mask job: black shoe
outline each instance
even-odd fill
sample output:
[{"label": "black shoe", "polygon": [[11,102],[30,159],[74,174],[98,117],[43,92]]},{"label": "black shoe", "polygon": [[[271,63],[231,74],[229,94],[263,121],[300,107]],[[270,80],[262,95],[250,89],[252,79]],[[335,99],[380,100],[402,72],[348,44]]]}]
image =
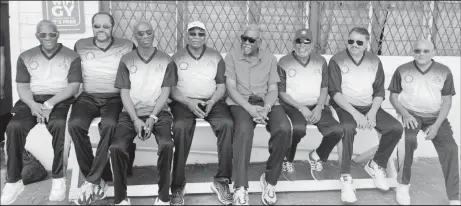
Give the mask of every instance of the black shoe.
[{"label": "black shoe", "polygon": [[220,181],[214,181],[211,185],[211,190],[217,195],[218,199],[222,204],[227,205],[232,205],[233,197],[231,192],[230,191],[229,186],[229,182],[226,178],[226,180]]},{"label": "black shoe", "polygon": [[172,205],[184,205],[184,196],[186,193],[185,188],[181,188],[183,189],[180,189],[174,192],[172,195],[170,203]]}]

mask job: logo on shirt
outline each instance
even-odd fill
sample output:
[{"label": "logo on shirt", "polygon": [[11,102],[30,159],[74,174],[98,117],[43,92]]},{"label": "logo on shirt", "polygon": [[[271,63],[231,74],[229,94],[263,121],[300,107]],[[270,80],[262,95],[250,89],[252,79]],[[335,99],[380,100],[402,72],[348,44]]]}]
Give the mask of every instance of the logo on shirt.
[{"label": "logo on shirt", "polygon": [[86,52],[85,58],[88,60],[94,59],[95,58],[95,54],[92,52],[88,52],[87,54]]},{"label": "logo on shirt", "polygon": [[322,72],[320,68],[316,68],[318,69],[315,69],[315,73],[317,76],[321,75],[321,71]]},{"label": "logo on shirt", "polygon": [[138,69],[135,65],[131,65],[129,69],[130,73],[131,74],[132,74],[136,73]]},{"label": "logo on shirt", "polygon": [[341,71],[342,74],[346,74],[349,73],[350,69],[347,65],[344,65],[340,67]]},{"label": "logo on shirt", "polygon": [[165,70],[165,66],[162,64],[158,64],[156,68],[155,69],[156,72],[164,72]]},{"label": "logo on shirt", "polygon": [[406,83],[411,83],[413,81],[413,77],[411,75],[407,75],[404,79]]},{"label": "logo on shirt", "polygon": [[207,66],[210,70],[211,69],[216,68],[216,63],[212,60],[211,59]]},{"label": "logo on shirt", "polygon": [[29,68],[32,70],[35,70],[39,68],[39,65],[37,61],[34,61],[29,64]]},{"label": "logo on shirt", "polygon": [[294,77],[296,74],[297,73],[295,69],[290,69],[288,72],[289,77]]},{"label": "logo on shirt", "polygon": [[68,60],[64,60],[59,64],[59,68],[65,70],[69,68],[70,66],[69,61]]},{"label": "logo on shirt", "polygon": [[435,76],[433,79],[433,83],[437,85],[441,85],[443,82],[442,78],[439,76]]},{"label": "logo on shirt", "polygon": [[186,62],[182,62],[179,64],[179,68],[182,70],[187,70],[189,66],[190,65]]},{"label": "logo on shirt", "polygon": [[121,48],[120,50],[116,51],[116,54],[114,55],[118,56],[122,56],[124,52],[123,51]]}]

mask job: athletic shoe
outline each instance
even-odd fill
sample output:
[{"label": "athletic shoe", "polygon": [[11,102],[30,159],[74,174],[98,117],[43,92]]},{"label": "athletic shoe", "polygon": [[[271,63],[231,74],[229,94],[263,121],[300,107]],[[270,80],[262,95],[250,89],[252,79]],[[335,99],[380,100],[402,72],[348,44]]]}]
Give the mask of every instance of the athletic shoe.
[{"label": "athletic shoe", "polygon": [[49,200],[52,201],[62,201],[65,199],[66,195],[66,183],[64,178],[57,178],[52,180],[52,186],[51,191],[49,196]]},{"label": "athletic shoe", "polygon": [[365,169],[368,174],[372,177],[377,188],[383,191],[388,191],[389,189],[387,182],[385,169],[380,166],[377,164],[372,160],[371,160],[365,165]]},{"label": "athletic shoe", "polygon": [[96,201],[95,200],[94,190],[95,185],[89,182],[85,181],[81,187],[79,192],[78,199],[74,201],[75,204],[80,205],[89,205]]},{"label": "athletic shoe", "polygon": [[9,205],[16,201],[16,200],[19,195],[24,189],[25,187],[22,180],[20,180],[15,183],[6,183],[4,188],[2,192],[1,199],[1,205]]},{"label": "athletic shoe", "polygon": [[357,200],[356,195],[356,191],[354,187],[353,186],[353,181],[351,176],[349,175],[343,175],[342,177],[341,175],[340,182],[342,183],[341,196],[341,201],[345,204],[353,204],[358,201]]},{"label": "athletic shoe", "polygon": [[322,162],[319,158],[317,159],[313,157],[314,152],[316,152],[316,150],[313,150],[313,151],[309,153],[308,158],[310,165],[310,169],[312,177],[316,180],[323,180],[324,178],[323,166]]},{"label": "athletic shoe", "polygon": [[263,173],[260,178],[260,183],[262,190],[262,196],[261,194],[262,201],[264,204],[265,205],[275,205],[277,199],[276,196],[275,187],[267,182],[265,178],[265,173]]},{"label": "athletic shoe", "polygon": [[399,184],[396,188],[396,199],[398,203],[398,204],[403,205],[411,205],[411,200],[409,192],[410,185]]},{"label": "athletic shoe", "polygon": [[94,186],[94,190],[95,200],[100,200],[104,199],[107,195],[108,186],[104,180],[102,179],[101,178],[100,184]]},{"label": "athletic shoe", "polygon": [[291,181],[295,181],[296,179],[296,174],[294,164],[293,162],[285,161],[284,161],[282,165],[282,173],[286,180]]},{"label": "athletic shoe", "polygon": [[184,196],[186,193],[185,187],[181,189],[176,191],[172,194],[171,205],[184,205]]},{"label": "athletic shoe", "polygon": [[126,199],[122,201],[118,204],[114,204],[117,205],[130,205],[131,203],[130,204],[130,200],[131,199],[127,198]]},{"label": "athletic shoe", "polygon": [[170,205],[170,202],[168,202],[170,201],[164,202],[161,200],[160,199],[158,196],[155,201],[154,205]]},{"label": "athletic shoe", "polygon": [[229,188],[229,182],[226,178],[226,180],[220,181],[214,181],[211,185],[211,190],[217,195],[218,199],[222,204],[227,205],[232,205],[233,198]]},{"label": "athletic shoe", "polygon": [[236,188],[235,192],[234,190],[233,201],[233,205],[249,205],[249,198],[247,189],[240,187],[241,188]]}]

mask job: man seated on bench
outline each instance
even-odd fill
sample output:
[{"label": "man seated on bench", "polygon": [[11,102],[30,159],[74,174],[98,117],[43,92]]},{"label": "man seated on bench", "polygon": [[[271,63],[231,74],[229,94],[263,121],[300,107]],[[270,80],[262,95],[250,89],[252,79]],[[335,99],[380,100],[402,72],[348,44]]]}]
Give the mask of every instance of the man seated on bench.
[{"label": "man seated on bench", "polygon": [[174,116],[173,131],[175,146],[175,150],[173,172],[173,179],[171,187],[172,197],[171,205],[184,205],[185,185],[186,185],[185,172],[185,167],[190,150],[194,134],[196,122],[196,118],[202,118],[210,123],[213,131],[217,138],[218,164],[218,170],[214,178],[211,188],[216,194],[220,202],[226,205],[232,203],[232,195],[229,188],[231,182],[232,170],[232,148],[233,120],[227,104],[222,99],[226,91],[224,74],[225,70],[225,65],[222,57],[218,51],[206,46],[206,30],[205,26],[202,22],[196,21],[188,24],[187,32],[188,43],[185,48],[181,49],[172,57],[175,63],[178,67],[178,81],[177,86],[172,88],[170,108]]},{"label": "man seated on bench", "polygon": [[414,152],[417,147],[417,135],[420,130],[424,131],[426,135],[426,140],[431,140],[438,154],[445,180],[446,191],[450,205],[460,205],[459,196],[459,165],[458,146],[453,136],[453,132],[447,117],[451,108],[452,100],[452,96],[456,94],[452,74],[449,68],[441,63],[432,60],[435,54],[435,49],[433,43],[427,40],[420,40],[414,46],[414,60],[398,67],[394,74],[389,87],[389,92],[391,90],[390,101],[402,118],[405,129],[405,140],[404,159],[400,163],[398,179],[399,185],[396,190],[396,199],[399,204],[404,205],[411,205],[411,200],[409,192],[412,165]]},{"label": "man seated on bench", "polygon": [[387,182],[385,169],[388,161],[396,145],[400,140],[403,130],[402,125],[392,116],[381,108],[381,104],[384,100],[385,92],[384,86],[385,78],[382,64],[378,56],[366,51],[370,36],[366,28],[356,27],[350,31],[347,43],[347,49],[333,56],[329,63],[329,93],[332,105],[336,111],[341,124],[344,129],[342,159],[340,172],[341,176],[340,180],[342,184],[341,200],[346,203],[355,203],[357,200],[350,173],[351,159],[353,152],[353,144],[356,133],[356,129],[375,129],[382,134],[378,148],[373,159],[366,163],[365,170],[372,177],[377,188],[384,191],[390,190]]},{"label": "man seated on bench", "polygon": [[312,35],[311,31],[307,29],[301,29],[295,32],[294,51],[281,58],[278,63],[278,72],[281,80],[278,84],[279,96],[286,113],[290,119],[292,124],[292,135],[291,146],[288,150],[283,163],[282,173],[285,178],[290,181],[296,180],[295,168],[293,163],[298,143],[306,134],[306,128],[307,124],[311,124],[316,125],[321,134],[324,136],[321,143],[317,149],[309,153],[308,157],[311,167],[311,175],[316,180],[320,180],[324,179],[322,162],[326,162],[330,153],[336,145],[341,140],[343,133],[343,127],[335,120],[329,107],[325,105],[328,93],[328,70],[327,63],[324,57],[315,53],[311,53],[312,49],[311,43]]},{"label": "man seated on bench", "polygon": [[[8,156],[7,165],[6,183],[1,198],[1,205],[7,205],[13,203],[21,192],[24,190],[24,185],[21,179],[22,163],[22,158],[27,137],[30,131],[37,123],[45,124],[52,137],[52,145],[54,152],[54,156],[52,168],[52,188],[49,197],[50,201],[61,201],[65,199],[66,185],[63,176],[63,155],[65,131],[68,111],[74,99],[74,95],[78,93],[80,85],[82,81],[81,60],[78,54],[72,50],[58,43],[59,33],[56,26],[52,21],[47,20],[43,20],[38,23],[35,36],[41,44],[20,54],[17,63],[17,72],[16,79],[18,91],[20,99],[15,105],[12,111],[14,115],[8,125],[6,130],[7,136],[6,148]],[[39,136],[33,136],[32,138],[42,138]]]},{"label": "man seated on bench", "polygon": [[111,164],[114,177],[115,205],[129,205],[130,201],[127,197],[127,170],[129,158],[128,147],[133,142],[136,137],[145,140],[150,137],[152,132],[155,136],[158,146],[158,159],[157,163],[158,175],[158,196],[154,204],[157,205],[169,205],[170,201],[169,193],[171,164],[172,164],[174,142],[172,138],[171,129],[173,116],[167,111],[165,106],[170,93],[170,87],[175,86],[177,81],[177,77],[176,68],[169,55],[153,47],[154,31],[151,23],[141,20],[134,26],[134,36],[138,44],[137,49],[123,56],[120,62],[115,83],[115,87],[121,89],[121,97],[124,107],[119,117],[113,141],[109,148]]},{"label": "man seated on bench", "polygon": [[235,181],[234,186],[235,190],[233,200],[235,205],[249,205],[248,186],[248,171],[250,160],[255,126],[258,124],[264,124],[271,135],[269,141],[269,157],[267,162],[265,171],[260,178],[260,184],[262,188],[262,202],[266,205],[272,205],[276,203],[276,195],[275,186],[281,173],[283,160],[289,145],[290,131],[290,123],[283,108],[278,102],[278,89],[277,84],[280,80],[277,71],[277,60],[275,56],[268,51],[260,49],[261,41],[261,33],[259,25],[250,25],[245,30],[241,38],[241,45],[236,46],[225,58],[226,68],[226,84],[229,95],[226,100],[229,105],[234,121],[235,129],[233,143],[233,165],[235,173]]},{"label": "man seated on bench", "polygon": [[[94,37],[81,39],[76,42],[74,49],[80,56],[82,60],[83,91],[77,98],[73,104],[68,124],[68,130],[74,144],[78,165],[86,180],[81,187],[76,204],[90,204],[97,200],[105,198],[107,188],[106,181],[112,179],[108,158],[108,149],[110,145],[110,141],[113,137],[119,114],[123,107],[120,95],[120,89],[114,87],[117,70],[121,56],[131,51],[135,48],[133,41],[112,37],[112,32],[114,24],[114,19],[109,13],[99,12],[94,15],[92,19],[92,24]],[[99,126],[100,138],[95,156],[94,157],[88,130],[92,122],[97,117],[102,117]]]}]

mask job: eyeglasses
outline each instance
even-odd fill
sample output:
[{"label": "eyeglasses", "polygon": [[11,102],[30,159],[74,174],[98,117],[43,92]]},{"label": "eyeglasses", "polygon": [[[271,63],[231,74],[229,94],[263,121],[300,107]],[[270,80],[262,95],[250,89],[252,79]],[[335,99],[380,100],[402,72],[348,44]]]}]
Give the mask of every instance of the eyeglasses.
[{"label": "eyeglasses", "polygon": [[198,35],[199,37],[203,37],[207,34],[200,32],[202,33],[189,32],[189,36],[190,36],[194,37]]},{"label": "eyeglasses", "polygon": [[349,39],[348,42],[348,44],[352,45],[356,42],[358,46],[362,46],[364,43],[364,42],[359,40],[355,41],[356,40]]},{"label": "eyeglasses", "polygon": [[38,33],[37,35],[38,37],[43,39],[47,37],[48,36],[51,38],[56,38],[57,36],[57,32],[53,32],[51,33]]},{"label": "eyeglasses", "polygon": [[243,43],[245,43],[247,41],[252,44],[256,42],[257,39],[243,35],[241,35],[242,44]]},{"label": "eyeglasses", "polygon": [[310,44],[311,42],[311,40],[307,39],[302,39],[304,40],[298,39],[295,40],[296,44]]},{"label": "eyeglasses", "polygon": [[145,31],[140,31],[136,32],[137,35],[141,37],[145,35],[143,34],[147,34],[149,36],[153,35],[153,30],[147,30]]},{"label": "eyeglasses", "polygon": [[[103,25],[102,26],[104,29],[110,29],[112,26],[108,24],[105,24]],[[101,26],[100,24],[95,24],[94,23],[93,28],[97,29],[101,28]]]},{"label": "eyeglasses", "polygon": [[420,54],[422,52],[426,54],[430,53],[431,51],[426,49],[424,50],[418,49],[414,49],[414,53],[416,54]]}]

